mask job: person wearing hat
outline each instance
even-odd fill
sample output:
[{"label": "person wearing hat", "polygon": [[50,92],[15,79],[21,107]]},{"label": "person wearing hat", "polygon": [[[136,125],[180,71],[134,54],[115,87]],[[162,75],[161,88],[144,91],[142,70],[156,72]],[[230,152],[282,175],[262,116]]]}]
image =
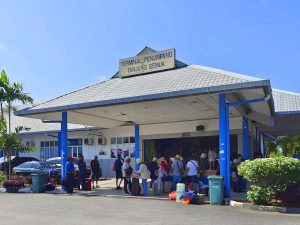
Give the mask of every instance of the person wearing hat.
[{"label": "person wearing hat", "polygon": [[152,161],[149,166],[150,176],[151,181],[150,184],[150,192],[152,189],[152,187],[155,180],[157,180],[158,176],[158,172],[159,166],[158,168],[157,158],[155,157],[153,157]]},{"label": "person wearing hat", "polygon": [[136,161],[137,164],[139,164],[139,168],[138,172],[141,179],[142,179],[143,195],[146,196],[147,196],[147,181],[149,173],[148,169],[146,165],[143,160],[144,159],[138,158]]},{"label": "person wearing hat", "polygon": [[99,179],[102,175],[102,172],[98,158],[98,155],[95,155],[93,160],[91,162],[90,167],[91,165],[92,178],[93,188],[95,188],[94,183],[95,181],[96,183],[96,188],[99,188],[98,183]]},{"label": "person wearing hat", "polygon": [[133,171],[133,169],[130,164],[131,158],[128,156],[126,156],[124,160],[124,162],[122,166],[122,173],[124,181],[124,190],[125,194],[130,194],[129,191],[131,192],[131,175]]},{"label": "person wearing hat", "polygon": [[183,164],[181,160],[179,159],[181,158],[179,154],[176,154],[176,155],[173,162],[171,166],[172,182],[172,190],[175,191],[177,183],[181,183],[182,178],[183,174]]},{"label": "person wearing hat", "polygon": [[69,157],[67,160],[66,167],[65,166],[66,174],[66,187],[67,193],[73,193],[74,185],[74,176],[76,172],[75,170],[74,163],[73,163],[75,159],[73,157]]}]

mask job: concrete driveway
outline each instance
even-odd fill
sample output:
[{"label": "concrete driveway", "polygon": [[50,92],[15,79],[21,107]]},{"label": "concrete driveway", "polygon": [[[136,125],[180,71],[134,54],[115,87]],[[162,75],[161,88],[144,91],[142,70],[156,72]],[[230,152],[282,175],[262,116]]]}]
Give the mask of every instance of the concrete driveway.
[{"label": "concrete driveway", "polygon": [[183,205],[172,201],[160,200],[115,198],[96,196],[89,197],[74,195],[27,194],[14,194],[0,193],[0,224],[3,225],[62,225],[80,225],[107,224],[111,225],[120,224],[126,225],[137,224],[150,224],[195,225],[199,224],[203,225],[207,224],[218,225],[239,225],[243,224],[260,225],[286,225],[284,224],[295,225],[300,224],[300,215],[292,215],[264,212],[233,208],[228,206],[190,205]]}]

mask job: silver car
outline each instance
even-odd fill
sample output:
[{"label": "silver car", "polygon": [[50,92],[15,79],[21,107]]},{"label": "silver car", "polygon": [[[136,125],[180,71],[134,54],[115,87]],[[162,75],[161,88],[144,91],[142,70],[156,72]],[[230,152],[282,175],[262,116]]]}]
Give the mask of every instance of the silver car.
[{"label": "silver car", "polygon": [[49,174],[55,170],[55,168],[50,164],[46,162],[32,161],[28,162],[26,162],[18,166],[13,168],[13,173],[15,173],[17,175],[21,175],[28,176],[32,174],[33,173],[38,174],[43,173],[47,173]]}]

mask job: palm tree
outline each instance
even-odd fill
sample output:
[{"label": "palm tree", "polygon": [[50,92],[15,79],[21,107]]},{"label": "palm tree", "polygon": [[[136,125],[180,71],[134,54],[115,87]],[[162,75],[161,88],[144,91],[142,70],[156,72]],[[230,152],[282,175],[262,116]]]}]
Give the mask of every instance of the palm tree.
[{"label": "palm tree", "polygon": [[0,147],[5,154],[5,157],[9,160],[8,163],[8,173],[6,170],[6,165],[4,161],[4,165],[5,171],[9,180],[11,173],[11,159],[10,161],[11,155],[11,149],[13,149],[18,152],[30,152],[35,150],[35,148],[24,145],[20,136],[19,137],[19,132],[26,130],[28,131],[30,129],[23,126],[19,126],[15,128],[14,132],[8,133],[7,130],[7,125],[5,121],[0,121]]},{"label": "palm tree", "polygon": [[0,76],[0,100],[1,116],[1,121],[5,120],[4,119],[4,114],[3,105],[6,99],[5,98],[5,88],[8,84],[9,83],[8,80],[7,76],[4,70],[2,70]]},{"label": "palm tree", "polygon": [[[11,134],[12,130],[11,125],[11,114],[13,110],[13,103],[17,101],[19,101],[25,104],[29,103],[33,104],[33,99],[28,95],[29,94],[24,92],[24,88],[22,83],[16,82],[10,83],[8,78],[4,70],[1,71],[0,80],[0,100],[1,114],[1,118],[2,122],[4,120],[3,103],[7,103],[8,125],[8,134]],[[9,165],[9,175],[10,177],[11,163],[11,153],[14,148],[11,145],[9,148],[5,150],[6,155],[4,159],[7,158]],[[14,132],[17,133],[19,132]]]}]

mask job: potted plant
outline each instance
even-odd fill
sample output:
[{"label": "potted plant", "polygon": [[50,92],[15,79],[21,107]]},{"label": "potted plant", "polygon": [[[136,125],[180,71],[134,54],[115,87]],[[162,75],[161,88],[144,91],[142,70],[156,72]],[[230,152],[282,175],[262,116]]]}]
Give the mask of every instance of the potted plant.
[{"label": "potted plant", "polygon": [[23,187],[24,185],[24,183],[20,181],[16,180],[5,180],[3,183],[3,187],[6,188],[6,192],[11,193],[18,193],[19,189]]}]

